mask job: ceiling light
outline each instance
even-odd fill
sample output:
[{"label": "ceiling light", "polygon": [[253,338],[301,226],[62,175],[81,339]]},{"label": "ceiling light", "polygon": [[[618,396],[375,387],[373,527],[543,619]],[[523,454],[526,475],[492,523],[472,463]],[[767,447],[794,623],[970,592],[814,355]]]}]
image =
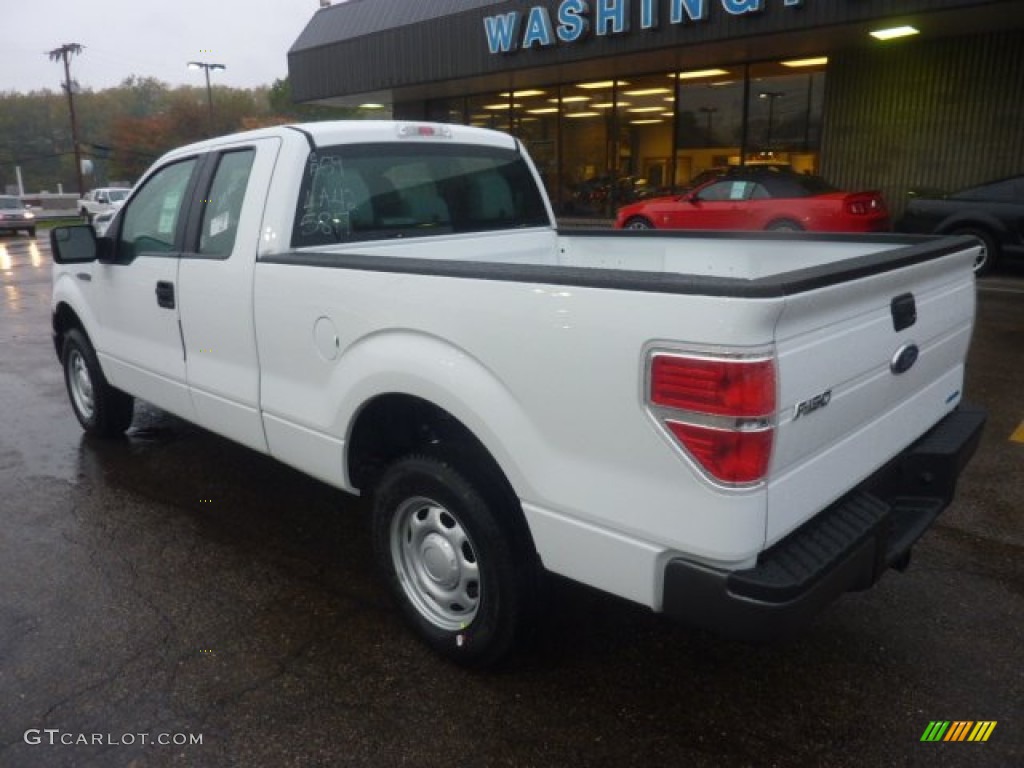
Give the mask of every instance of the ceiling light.
[{"label": "ceiling light", "polygon": [[648,89],[632,90],[622,92],[626,95],[635,96],[653,95],[660,94],[671,93],[671,89],[667,88],[646,88]]},{"label": "ceiling light", "polygon": [[[616,104],[612,102],[603,102],[601,103],[594,103],[590,105],[591,107],[604,109],[609,108],[616,106]],[[631,106],[631,102],[620,101],[617,105],[619,107],[626,107]]]},{"label": "ceiling light", "polygon": [[[511,96],[516,98],[536,96],[544,95],[547,91],[533,89],[531,90],[511,91]],[[510,92],[503,92],[498,95],[507,99],[510,95]]]},{"label": "ceiling light", "polygon": [[588,111],[583,112],[567,113],[566,112],[565,117],[570,118],[579,118],[599,116],[602,114],[598,112]]},{"label": "ceiling light", "polygon": [[[581,102],[589,101],[591,97],[587,96],[580,95],[578,96],[572,96],[564,97],[560,100],[564,103],[568,103]],[[556,103],[558,102],[558,99],[550,99],[549,101]]]},{"label": "ceiling light", "polygon": [[[510,108],[510,106],[507,102],[505,103],[494,103],[496,104],[483,105],[482,109],[495,110],[506,110]],[[516,108],[520,108],[524,105],[520,104],[513,104],[512,107]]]},{"label": "ceiling light", "polygon": [[691,79],[711,77],[730,74],[726,69],[715,69],[697,70],[685,72],[679,72],[676,76],[680,79]]},{"label": "ceiling light", "polygon": [[365,103],[358,105],[360,109],[374,110],[379,109],[383,109],[384,105],[377,103]]},{"label": "ceiling light", "polygon": [[630,121],[630,124],[636,125],[659,124],[663,122],[661,119],[639,119]]},{"label": "ceiling light", "polygon": [[877,30],[870,32],[871,36],[879,40],[884,41],[919,34],[919,30],[911,26],[910,25]]},{"label": "ceiling light", "polygon": [[827,64],[829,58],[825,57],[818,57],[812,58],[784,61],[780,62],[783,66],[794,68],[818,66]]},{"label": "ceiling light", "polygon": [[627,111],[634,113],[638,113],[659,112],[663,111],[664,107],[660,106],[653,106],[649,107],[642,107],[632,108]]},{"label": "ceiling light", "polygon": [[542,108],[538,108],[526,110],[529,114],[547,114],[556,113],[559,111],[558,107],[546,107]]},{"label": "ceiling light", "polygon": [[576,84],[576,87],[587,89],[604,89],[611,88],[615,84],[622,87],[629,84],[625,81],[617,81],[617,83],[613,83],[613,81],[597,81],[599,82],[582,83]]}]

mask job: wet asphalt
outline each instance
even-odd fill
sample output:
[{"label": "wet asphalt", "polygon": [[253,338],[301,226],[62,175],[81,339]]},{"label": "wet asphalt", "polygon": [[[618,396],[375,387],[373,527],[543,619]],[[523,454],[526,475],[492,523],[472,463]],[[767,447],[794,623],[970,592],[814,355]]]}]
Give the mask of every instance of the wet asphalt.
[{"label": "wet asphalt", "polygon": [[[754,647],[674,625],[646,610],[562,580],[551,579],[550,604],[535,643],[497,672],[469,674],[434,657],[407,634],[372,568],[365,503],[147,406],[137,405],[135,425],[126,440],[105,442],[84,438],[70,410],[49,333],[49,250],[42,232],[38,241],[0,236],[0,767],[119,766],[1005,766],[1024,764],[1024,446],[1010,437],[1024,422],[1024,269],[1007,270],[979,285],[978,325],[970,359],[967,398],[988,407],[991,419],[978,454],[961,480],[958,499],[917,546],[908,572],[888,574],[872,591],[846,595],[794,640]],[[923,731],[935,720],[997,722],[986,743],[921,743]]]}]

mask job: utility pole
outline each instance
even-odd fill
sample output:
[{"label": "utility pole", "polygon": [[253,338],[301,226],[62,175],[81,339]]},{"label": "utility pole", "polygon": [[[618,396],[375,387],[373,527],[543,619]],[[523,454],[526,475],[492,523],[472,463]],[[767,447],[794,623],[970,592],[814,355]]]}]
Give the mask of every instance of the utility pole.
[{"label": "utility pole", "polygon": [[47,52],[52,61],[63,61],[65,76],[64,88],[67,94],[70,114],[75,169],[78,193],[80,197],[84,194],[84,188],[82,174],[81,152],[78,138],[77,125],[73,95],[73,87],[70,72],[70,56],[77,55],[82,52],[83,46],[76,43],[69,43]]},{"label": "utility pole", "polygon": [[225,70],[226,68],[224,64],[194,61],[190,61],[187,65],[189,69],[204,69],[205,75],[208,103],[208,135],[213,136],[213,116],[212,93],[210,78],[210,70]]}]

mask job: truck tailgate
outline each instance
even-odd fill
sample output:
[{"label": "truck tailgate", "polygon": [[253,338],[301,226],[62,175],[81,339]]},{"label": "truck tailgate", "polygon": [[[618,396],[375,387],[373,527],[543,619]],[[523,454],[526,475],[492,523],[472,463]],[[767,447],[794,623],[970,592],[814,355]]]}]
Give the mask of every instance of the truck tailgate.
[{"label": "truck tailgate", "polygon": [[788,296],[776,330],[778,361],[778,427],[768,486],[765,545],[774,543],[864,479],[925,432],[961,401],[964,362],[969,344],[975,305],[975,288],[972,267],[973,249],[966,249],[942,257]]}]

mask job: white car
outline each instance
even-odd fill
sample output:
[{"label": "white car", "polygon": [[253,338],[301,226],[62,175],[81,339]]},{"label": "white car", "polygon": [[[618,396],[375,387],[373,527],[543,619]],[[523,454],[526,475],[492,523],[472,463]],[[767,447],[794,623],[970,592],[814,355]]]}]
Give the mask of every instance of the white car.
[{"label": "white car", "polygon": [[35,237],[35,215],[25,207],[19,198],[12,196],[0,196],[0,231],[14,231],[23,230],[31,237]]},{"label": "white car", "polygon": [[131,190],[124,187],[109,187],[95,189],[85,194],[78,202],[78,207],[80,215],[90,220],[99,213],[115,210],[121,206],[127,198]]}]

